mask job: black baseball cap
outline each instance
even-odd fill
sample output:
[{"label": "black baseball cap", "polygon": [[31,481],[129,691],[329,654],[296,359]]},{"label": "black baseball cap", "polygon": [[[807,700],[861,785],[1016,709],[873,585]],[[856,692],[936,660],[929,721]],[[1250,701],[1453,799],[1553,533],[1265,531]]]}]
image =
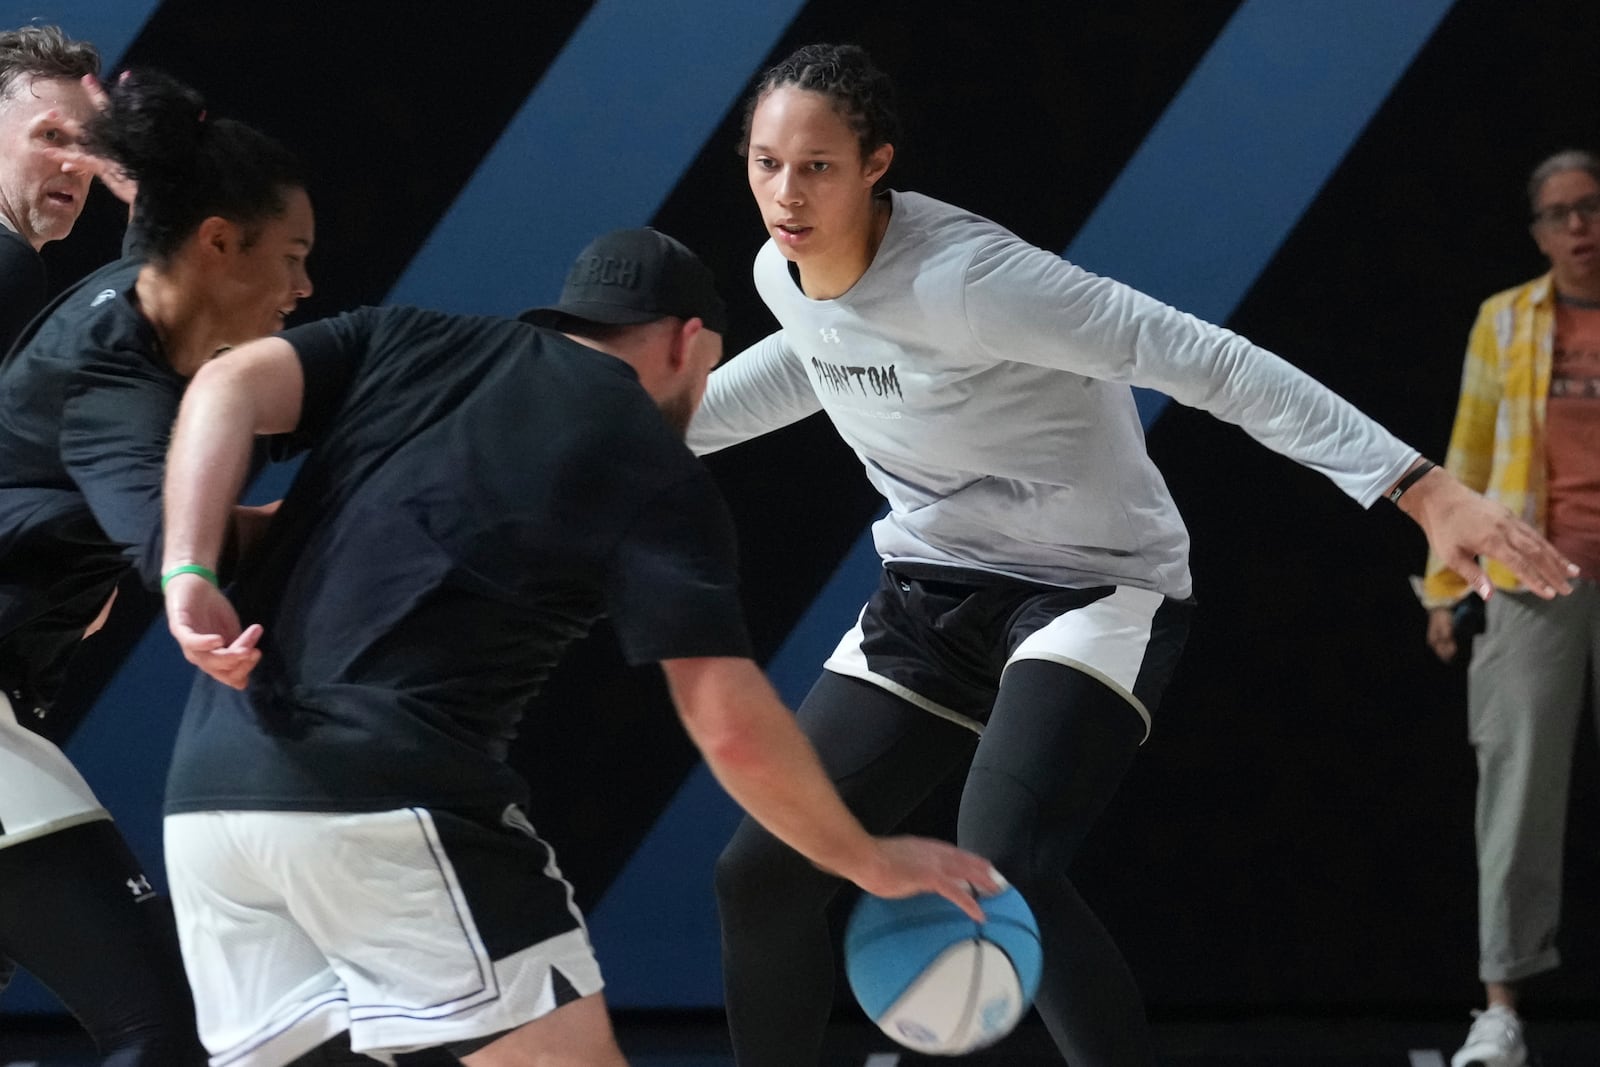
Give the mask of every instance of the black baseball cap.
[{"label": "black baseball cap", "polygon": [[563,317],[616,325],[645,323],[668,316],[702,319],[707,329],[722,335],[727,331],[727,313],[708,267],[680,241],[647,227],[612,231],[595,239],[580,253],[569,272],[557,304],[526,310],[518,318],[536,325],[558,327]]}]

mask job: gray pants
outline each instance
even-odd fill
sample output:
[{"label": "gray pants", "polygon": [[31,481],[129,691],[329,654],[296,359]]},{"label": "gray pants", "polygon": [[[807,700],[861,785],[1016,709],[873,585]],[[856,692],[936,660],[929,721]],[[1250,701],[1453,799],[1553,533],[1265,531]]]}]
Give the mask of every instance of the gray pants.
[{"label": "gray pants", "polygon": [[[1561,905],[1563,851],[1571,770],[1590,664],[1600,664],[1600,589],[1593,580],[1583,580],[1572,595],[1545,602],[1529,594],[1497,592],[1488,600],[1486,632],[1476,639],[1469,672],[1469,732],[1479,768],[1476,815],[1479,879],[1480,980],[1509,983],[1557,967],[1560,958],[1554,944]],[[1590,692],[1591,706],[1600,710],[1600,693]]]}]

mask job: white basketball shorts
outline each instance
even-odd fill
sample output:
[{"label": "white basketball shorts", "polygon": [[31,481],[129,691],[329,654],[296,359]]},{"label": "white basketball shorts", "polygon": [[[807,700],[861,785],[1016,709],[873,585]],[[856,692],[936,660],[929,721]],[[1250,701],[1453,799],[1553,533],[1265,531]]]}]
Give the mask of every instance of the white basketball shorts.
[{"label": "white basketball shorts", "polygon": [[199,1031],[215,1067],[280,1067],[348,1029],[352,1049],[386,1061],[395,1053],[440,1046],[466,1051],[603,987],[600,971],[569,885],[519,809],[510,806],[498,818],[419,808],[370,813],[239,811],[174,814],[165,819],[165,854],[184,961],[194,993]]},{"label": "white basketball shorts", "polygon": [[0,849],[91,821],[110,818],[83,777],[54,743],[19,723],[10,700],[0,692]]}]

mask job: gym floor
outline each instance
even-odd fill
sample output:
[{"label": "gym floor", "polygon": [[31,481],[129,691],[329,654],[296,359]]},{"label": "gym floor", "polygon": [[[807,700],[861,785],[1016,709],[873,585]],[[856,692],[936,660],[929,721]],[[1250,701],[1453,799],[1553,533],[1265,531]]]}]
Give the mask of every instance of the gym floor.
[{"label": "gym floor", "polygon": [[[1465,1034],[1468,1020],[1418,1022],[1371,1018],[1334,1019],[1284,1016],[1214,1021],[1162,1022],[1156,1028],[1162,1067],[1448,1067],[1449,1057]],[[720,1017],[699,1015],[619,1015],[616,1021],[620,1040],[634,1067],[732,1067]],[[84,1038],[58,1021],[46,1019],[17,1025],[8,1020],[8,1032],[0,1035],[0,1067],[96,1067],[98,1062]],[[1593,1019],[1533,1020],[1528,1031],[1533,1067],[1593,1067],[1600,1059],[1600,1013]],[[897,1067],[948,1062],[897,1052],[888,1040],[866,1025],[843,1024],[833,1028],[821,1067]],[[1059,1067],[1061,1062],[1042,1027],[1031,1021],[996,1048],[961,1060],[976,1067]],[[429,1056],[403,1058],[404,1067],[430,1067],[443,1061]]]}]

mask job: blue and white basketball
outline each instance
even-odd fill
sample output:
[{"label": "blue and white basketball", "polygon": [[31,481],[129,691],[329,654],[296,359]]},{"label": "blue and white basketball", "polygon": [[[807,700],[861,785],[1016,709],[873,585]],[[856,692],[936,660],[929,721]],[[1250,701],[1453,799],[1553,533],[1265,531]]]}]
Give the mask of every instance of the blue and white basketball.
[{"label": "blue and white basketball", "polygon": [[1042,955],[1038,927],[1029,907],[1015,888],[980,900],[988,921],[979,925],[946,899],[932,894],[893,900],[863,895],[852,914],[845,935],[846,972],[853,992],[864,1010],[888,1036],[908,1048],[924,1054],[960,1055],[994,1043],[1011,1032],[1030,1007],[1041,979]]}]

